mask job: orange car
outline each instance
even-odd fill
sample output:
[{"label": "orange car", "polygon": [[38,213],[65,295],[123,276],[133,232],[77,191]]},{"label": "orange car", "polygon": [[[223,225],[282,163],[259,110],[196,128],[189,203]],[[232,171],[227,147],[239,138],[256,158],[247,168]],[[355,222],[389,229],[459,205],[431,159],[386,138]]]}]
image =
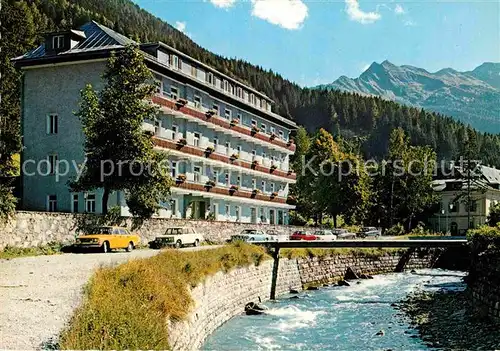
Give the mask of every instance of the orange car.
[{"label": "orange car", "polygon": [[135,234],[131,234],[127,228],[111,226],[96,227],[91,233],[79,236],[76,240],[75,247],[82,249],[99,249],[103,252],[106,253],[114,249],[125,249],[130,252],[140,243],[140,237]]}]

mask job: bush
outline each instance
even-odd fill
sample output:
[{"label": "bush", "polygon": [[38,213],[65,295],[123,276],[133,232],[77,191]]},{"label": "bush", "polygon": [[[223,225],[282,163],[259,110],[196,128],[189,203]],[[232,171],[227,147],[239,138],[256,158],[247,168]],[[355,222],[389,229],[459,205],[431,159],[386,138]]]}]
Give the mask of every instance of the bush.
[{"label": "bush", "polygon": [[486,250],[491,249],[500,249],[500,226],[492,227],[484,225],[476,229],[472,229],[467,232],[467,238],[471,245],[473,253],[478,254]]},{"label": "bush", "polygon": [[397,236],[405,234],[405,230],[402,224],[398,223],[397,224],[393,226],[385,231],[384,235],[391,236]]},{"label": "bush", "polygon": [[13,258],[30,256],[49,255],[60,254],[63,247],[62,243],[56,242],[51,242],[47,244],[34,247],[24,248],[20,247],[6,246],[0,253],[0,259],[9,259]]},{"label": "bush", "polygon": [[167,250],[151,258],[131,261],[116,267],[101,268],[95,273],[87,287],[83,304],[76,310],[67,329],[61,334],[60,348],[67,349],[171,349],[168,340],[168,320],[174,321],[186,318],[193,303],[189,289],[200,283],[208,276],[221,271],[227,271],[236,267],[260,264],[262,260],[270,258],[262,247],[240,243],[215,249],[192,252]]}]

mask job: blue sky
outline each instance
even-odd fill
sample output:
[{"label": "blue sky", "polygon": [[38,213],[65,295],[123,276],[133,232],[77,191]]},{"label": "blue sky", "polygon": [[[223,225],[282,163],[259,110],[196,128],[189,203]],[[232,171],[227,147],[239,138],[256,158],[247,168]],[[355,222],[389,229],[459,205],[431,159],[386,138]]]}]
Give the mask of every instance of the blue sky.
[{"label": "blue sky", "polygon": [[200,45],[218,54],[245,59],[252,63],[277,72],[305,87],[330,82],[342,75],[356,77],[374,61],[381,62],[386,59],[397,65],[407,64],[421,67],[433,72],[445,67],[449,67],[462,71],[470,70],[486,61],[500,62],[500,4],[497,0],[475,1],[432,1],[426,0],[410,1],[358,0],[193,0],[134,0],[138,5],[187,34]]}]

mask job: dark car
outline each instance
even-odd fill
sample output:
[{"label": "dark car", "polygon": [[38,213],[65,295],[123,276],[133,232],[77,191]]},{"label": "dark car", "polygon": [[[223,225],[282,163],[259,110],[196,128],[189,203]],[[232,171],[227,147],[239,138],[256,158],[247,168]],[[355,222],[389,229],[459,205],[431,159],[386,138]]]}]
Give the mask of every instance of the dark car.
[{"label": "dark car", "polygon": [[317,240],[317,237],[314,235],[306,231],[296,231],[290,236],[290,240],[304,240],[308,241]]},{"label": "dark car", "polygon": [[362,238],[370,237],[377,238],[381,235],[381,231],[375,227],[362,227],[357,235]]}]

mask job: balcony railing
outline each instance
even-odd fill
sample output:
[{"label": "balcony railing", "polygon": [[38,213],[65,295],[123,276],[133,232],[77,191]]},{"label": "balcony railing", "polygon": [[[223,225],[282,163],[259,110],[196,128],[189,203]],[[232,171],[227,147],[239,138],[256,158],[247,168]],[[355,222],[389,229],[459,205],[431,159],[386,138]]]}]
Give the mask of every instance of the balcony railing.
[{"label": "balcony railing", "polygon": [[[261,166],[262,156],[255,156],[251,159],[257,163],[247,161],[240,158],[232,160],[231,155],[227,156],[226,147],[222,145],[215,145],[215,152],[207,152],[206,148],[195,147],[190,145],[181,145],[179,141],[162,139],[163,138],[154,137],[153,139],[155,144],[160,147],[174,150],[178,150],[184,153],[196,156],[203,157],[210,159],[215,160],[249,169],[255,170],[263,173],[270,174],[288,179],[295,180],[296,178],[295,173],[290,172],[286,172],[282,170]],[[222,149],[217,147],[222,147]],[[222,152],[217,152],[218,150]]]},{"label": "balcony railing", "polygon": [[231,122],[219,116],[212,114],[208,114],[188,105],[181,106],[176,104],[175,101],[160,95],[155,95],[152,99],[153,102],[172,110],[178,111],[206,122],[212,123],[221,127],[249,136],[251,136],[259,140],[284,148],[291,151],[295,151],[295,146],[291,141],[287,142],[279,138],[274,138],[270,135],[261,132],[253,133],[251,128],[240,125],[231,125]]},{"label": "balcony railing", "polygon": [[184,189],[230,196],[238,198],[246,198],[275,203],[286,204],[286,198],[278,196],[272,196],[272,194],[263,194],[259,192],[244,190],[245,189],[232,190],[230,186],[222,185],[218,183],[213,186],[207,186],[206,182],[202,180],[199,182],[195,182],[189,179],[194,177],[193,173],[192,175],[186,174],[186,180],[176,182],[176,187]]}]

